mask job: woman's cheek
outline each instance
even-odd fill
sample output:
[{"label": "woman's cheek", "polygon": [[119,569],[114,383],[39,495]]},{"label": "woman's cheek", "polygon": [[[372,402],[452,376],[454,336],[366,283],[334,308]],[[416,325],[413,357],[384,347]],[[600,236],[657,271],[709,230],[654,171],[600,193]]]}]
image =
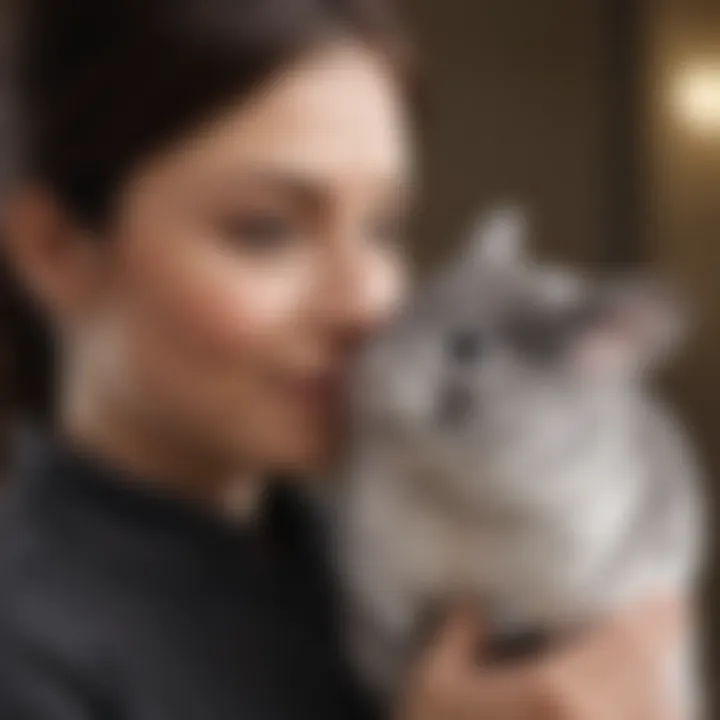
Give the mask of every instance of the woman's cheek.
[{"label": "woman's cheek", "polygon": [[312,281],[310,275],[302,266],[274,267],[259,267],[240,262],[227,261],[225,267],[218,272],[209,273],[198,278],[198,285],[193,291],[190,312],[195,318],[194,325],[202,342],[208,342],[214,347],[231,351],[238,348],[238,343],[255,345],[272,339],[280,333],[291,335],[301,321],[311,290]]},{"label": "woman's cheek", "polygon": [[161,262],[147,256],[138,264],[142,266],[131,271],[138,285],[135,289],[138,311],[154,313],[153,324],[162,335],[170,333],[176,336],[179,351],[192,350],[193,354],[220,360],[227,355],[231,357],[240,351],[249,351],[258,343],[264,343],[275,335],[296,326],[305,304],[305,299],[312,282],[310,269],[305,262],[253,262],[209,240],[194,238],[192,243],[178,242],[175,254],[165,253]]}]

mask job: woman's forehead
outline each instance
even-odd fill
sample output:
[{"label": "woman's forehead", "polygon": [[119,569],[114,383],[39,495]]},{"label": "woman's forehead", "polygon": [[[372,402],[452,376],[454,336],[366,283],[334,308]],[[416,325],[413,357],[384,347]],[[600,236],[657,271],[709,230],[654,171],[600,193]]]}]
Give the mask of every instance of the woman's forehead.
[{"label": "woman's forehead", "polygon": [[200,174],[236,174],[247,170],[258,175],[286,175],[318,182],[366,179],[373,182],[397,183],[408,175],[412,158],[410,132],[401,94],[382,64],[360,51],[336,50],[277,75],[275,81],[260,89],[254,98],[226,109],[176,146],[172,164],[189,168]]}]

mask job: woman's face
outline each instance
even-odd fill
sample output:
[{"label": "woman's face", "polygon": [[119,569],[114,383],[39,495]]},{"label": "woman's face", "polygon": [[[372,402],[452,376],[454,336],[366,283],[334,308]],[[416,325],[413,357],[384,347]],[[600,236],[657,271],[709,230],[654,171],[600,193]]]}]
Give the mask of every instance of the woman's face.
[{"label": "woman's face", "polygon": [[185,142],[140,167],[121,195],[110,242],[98,243],[100,281],[89,306],[72,318],[66,339],[69,366],[81,368],[87,386],[110,411],[150,433],[160,433],[187,450],[252,469],[312,469],[331,456],[342,427],[343,398],[350,361],[368,335],[386,320],[404,293],[405,272],[399,242],[409,180],[408,134],[401,99],[390,73],[376,56],[347,44],[310,56]]}]

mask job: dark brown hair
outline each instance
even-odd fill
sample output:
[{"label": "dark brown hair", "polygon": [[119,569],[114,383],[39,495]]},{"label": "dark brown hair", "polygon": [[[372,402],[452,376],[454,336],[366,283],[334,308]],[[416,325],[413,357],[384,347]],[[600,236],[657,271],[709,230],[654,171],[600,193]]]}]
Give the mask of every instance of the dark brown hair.
[{"label": "dark brown hair", "polygon": [[[18,15],[14,48],[15,128],[19,131],[12,144],[20,149],[20,169],[26,178],[43,184],[76,220],[97,230],[108,220],[116,189],[142,159],[167,145],[229,103],[240,100],[296,56],[333,37],[351,36],[392,55],[396,68],[406,50],[389,0],[27,0]],[[4,338],[0,343],[9,368],[8,387],[22,406],[47,412],[51,363],[47,339],[29,308],[11,290],[11,278],[1,277],[6,291],[0,302]]]}]

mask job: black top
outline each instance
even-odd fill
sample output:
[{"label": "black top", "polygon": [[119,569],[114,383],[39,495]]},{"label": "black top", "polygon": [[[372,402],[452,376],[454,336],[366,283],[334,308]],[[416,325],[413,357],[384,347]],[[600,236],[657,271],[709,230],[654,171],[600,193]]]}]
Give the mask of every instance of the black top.
[{"label": "black top", "polygon": [[0,719],[5,720],[362,720],[371,716],[352,687],[337,650],[330,576],[322,559],[316,523],[308,507],[288,489],[270,492],[262,527],[242,530],[179,500],[152,494],[147,485],[123,476],[116,470],[34,435],[22,452],[17,472],[4,505],[0,541]]}]

